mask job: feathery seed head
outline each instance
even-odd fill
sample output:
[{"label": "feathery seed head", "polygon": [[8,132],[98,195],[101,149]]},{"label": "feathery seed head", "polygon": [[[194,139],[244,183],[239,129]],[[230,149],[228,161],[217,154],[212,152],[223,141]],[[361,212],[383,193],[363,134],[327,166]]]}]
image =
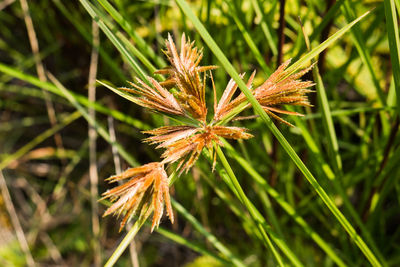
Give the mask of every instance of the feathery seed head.
[{"label": "feathery seed head", "polygon": [[127,182],[103,193],[103,199],[110,199],[113,203],[105,212],[103,216],[106,216],[112,213],[116,214],[118,216],[125,214],[120,226],[120,232],[126,223],[133,215],[138,214],[139,217],[145,216],[147,217],[151,211],[150,206],[154,207],[154,212],[151,230],[152,232],[156,226],[158,227],[160,221],[163,213],[164,201],[167,209],[167,212],[171,222],[173,223],[174,219],[170,200],[168,182],[168,177],[164,169],[164,165],[158,162],[154,162],[135,168],[131,168],[120,174],[111,177],[107,179],[111,183],[130,178]]}]

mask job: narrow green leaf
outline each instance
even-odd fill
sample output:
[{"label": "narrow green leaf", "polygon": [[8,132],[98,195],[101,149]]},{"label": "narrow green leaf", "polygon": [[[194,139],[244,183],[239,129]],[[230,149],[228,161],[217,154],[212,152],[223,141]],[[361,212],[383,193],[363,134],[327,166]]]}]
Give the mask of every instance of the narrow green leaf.
[{"label": "narrow green leaf", "polygon": [[[273,123],[252,94],[229,61],[199,20],[184,0],[175,0],[186,15],[191,21],[203,39],[221,63],[224,68],[235,81],[255,110],[259,115],[300,170],[326,205],[342,226],[346,230],[350,237],[357,245],[373,266],[381,266],[381,265],[369,248],[357,233],[353,227],[332,201],[323,188],[319,184],[307,167],[306,167],[287,140]],[[298,61],[288,68],[288,75],[292,74],[307,62],[316,56],[327,47],[335,41],[347,31],[355,24],[370,13],[368,12],[347,25],[337,32]]]},{"label": "narrow green leaf", "polygon": [[385,7],[386,25],[388,35],[391,61],[393,70],[393,75],[396,92],[397,105],[396,106],[400,115],[400,41],[396,8],[394,0],[385,0],[384,3]]},{"label": "narrow green leaf", "polygon": [[[141,130],[147,130],[151,127],[143,122],[116,110],[110,109],[96,102],[92,102],[88,101],[87,97],[71,92],[69,93],[82,105],[93,108],[97,111],[104,114],[109,115],[120,121],[122,121],[137,128]],[[44,89],[52,93],[56,94],[65,98],[65,96],[59,88],[53,84],[48,82],[41,82],[38,78],[24,73],[16,69],[6,65],[0,63],[0,71],[10,76],[27,82],[31,84]]]},{"label": "narrow green leaf", "polygon": [[135,72],[142,80],[147,81],[146,74],[139,65],[131,54],[130,54],[121,41],[107,26],[100,18],[101,13],[86,0],[80,0],[80,2],[87,11],[92,18],[96,22],[107,37],[113,44],[121,54],[123,59],[127,61],[128,64],[132,67]]}]

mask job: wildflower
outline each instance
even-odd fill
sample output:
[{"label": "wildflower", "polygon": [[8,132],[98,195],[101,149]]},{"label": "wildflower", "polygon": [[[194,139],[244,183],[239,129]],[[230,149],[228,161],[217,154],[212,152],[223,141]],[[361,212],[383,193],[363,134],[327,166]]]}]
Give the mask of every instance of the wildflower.
[{"label": "wildflower", "polygon": [[[214,93],[214,121],[218,121],[229,114],[233,109],[246,101],[245,95],[241,92],[239,96],[232,100],[232,98],[236,91],[238,86],[234,80],[232,79],[229,81],[227,86],[222,95],[220,100],[216,106],[216,91],[214,83],[212,78],[213,89]],[[246,85],[251,91],[252,85],[256,72],[254,71],[248,81]],[[243,78],[244,74],[239,77]]]},{"label": "wildflower", "polygon": [[148,79],[154,87],[154,88],[151,87],[138,78],[136,79],[138,84],[139,85],[129,82],[134,88],[133,89],[127,88],[121,88],[119,89],[141,96],[139,97],[131,97],[137,104],[150,109],[169,114],[178,115],[184,115],[184,111],[180,105],[171,93],[160,85],[157,81],[150,77]]},{"label": "wildflower", "polygon": [[315,84],[310,81],[302,81],[298,79],[309,71],[314,66],[312,65],[305,69],[289,76],[285,70],[290,63],[290,59],[279,66],[277,70],[260,86],[255,89],[253,93],[260,104],[268,115],[292,127],[293,125],[276,115],[276,113],[282,114],[302,116],[300,113],[289,111],[278,108],[277,106],[287,104],[292,105],[311,106],[305,93],[313,92],[309,88]]},{"label": "wildflower", "polygon": [[[234,98],[238,86],[235,81],[231,79],[217,104],[216,89],[211,71],[217,66],[199,66],[203,53],[182,34],[180,53],[176,48],[171,36],[166,40],[166,55],[171,65],[155,73],[168,75],[167,81],[159,82],[148,76],[149,85],[137,78],[135,83],[130,83],[134,88],[121,88],[121,90],[133,94],[130,98],[134,102],[151,110],[171,115],[175,115],[177,119],[184,118],[190,118],[190,125],[178,125],[166,126],[143,132],[152,136],[143,140],[165,151],[161,154],[162,162],[156,162],[130,169],[119,175],[107,179],[111,182],[130,179],[125,183],[105,192],[102,198],[109,198],[113,203],[105,212],[104,216],[111,214],[124,215],[121,225],[120,231],[129,218],[135,214],[142,218],[146,218],[154,210],[152,225],[152,230],[158,226],[163,213],[164,200],[171,223],[173,217],[168,188],[168,178],[163,165],[177,164],[178,175],[189,171],[198,159],[204,148],[208,149],[213,157],[213,170],[215,165],[216,158],[214,146],[223,146],[221,138],[230,139],[248,139],[253,137],[246,128],[222,125],[250,106],[245,96],[242,92]],[[256,72],[254,71],[247,82],[247,86],[266,112],[271,116],[288,125],[292,125],[281,118],[277,114],[300,115],[302,114],[281,109],[280,106],[284,104],[310,106],[306,95],[313,83],[309,81],[302,81],[298,79],[312,67],[290,75],[285,70],[291,61],[286,61],[261,85],[253,90],[253,82]],[[211,123],[206,123],[207,107],[205,98],[207,71],[210,71],[214,95],[214,115]],[[175,88],[171,93],[170,88]]]},{"label": "wildflower", "polygon": [[165,159],[162,162],[166,164],[179,161],[177,169],[186,172],[192,167],[197,160],[204,147],[207,147],[211,151],[213,142],[221,146],[223,146],[219,138],[220,137],[228,139],[248,139],[254,136],[248,133],[246,128],[211,125],[204,126],[206,127],[176,126],[162,127],[157,129],[143,132],[154,136],[145,139],[144,141],[154,144],[158,144],[157,148],[166,148],[165,152],[160,156]]},{"label": "wildflower", "polygon": [[217,68],[216,66],[198,66],[203,56],[202,50],[194,47],[194,42],[186,41],[185,33],[182,36],[180,54],[178,52],[170,34],[169,34],[166,43],[167,50],[165,53],[171,64],[170,67],[157,71],[154,73],[163,74],[168,74],[169,78],[160,84],[167,87],[171,87],[175,86],[178,91],[176,95],[179,101],[186,111],[192,115],[196,119],[205,122],[207,111],[205,100],[205,76],[201,81],[200,73]]},{"label": "wildflower", "polygon": [[113,203],[106,211],[103,216],[106,216],[113,213],[119,216],[124,213],[125,214],[120,227],[120,231],[131,217],[137,213],[141,216],[147,217],[151,211],[150,206],[152,206],[154,210],[153,220],[152,222],[151,231],[153,231],[156,226],[158,227],[160,221],[163,213],[164,201],[167,209],[167,212],[171,222],[173,223],[174,219],[170,201],[168,181],[168,177],[164,169],[164,165],[158,162],[154,162],[135,168],[131,168],[120,174],[111,177],[107,179],[111,183],[130,178],[131,179],[127,182],[103,193],[103,199],[109,198]]}]

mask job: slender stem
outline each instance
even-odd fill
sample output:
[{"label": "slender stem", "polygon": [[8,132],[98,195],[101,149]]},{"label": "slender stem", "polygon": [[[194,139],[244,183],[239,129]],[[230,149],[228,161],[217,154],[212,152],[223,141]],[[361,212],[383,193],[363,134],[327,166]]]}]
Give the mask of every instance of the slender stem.
[{"label": "slender stem", "polygon": [[104,266],[105,267],[109,267],[113,266],[125,250],[129,245],[136,235],[144,223],[146,221],[147,217],[140,217],[135,223],[121,242],[111,256]]},{"label": "slender stem", "polygon": [[230,179],[235,189],[238,194],[239,199],[245,206],[249,212],[251,216],[256,223],[261,235],[268,246],[271,250],[277,261],[280,266],[285,266],[279,254],[276,250],[267,234],[264,229],[263,224],[262,226],[264,220],[260,218],[260,214],[257,213],[254,208],[250,201],[247,197],[242,188],[228,162],[224,154],[218,145],[216,148],[218,156]]},{"label": "slender stem", "polygon": [[16,236],[22,251],[25,255],[26,261],[27,266],[32,267],[37,266],[31,254],[28,242],[24,233],[14,206],[7,186],[5,179],[1,170],[0,171],[0,191],[7,210],[10,216],[12,224],[16,233]]},{"label": "slender stem", "polygon": [[[98,195],[98,175],[96,155],[97,145],[96,141],[97,139],[97,133],[95,128],[89,125],[88,133],[89,139],[89,170],[90,182],[91,204],[91,213],[92,227],[93,239],[94,261],[94,266],[100,266],[101,264],[100,230],[100,224],[98,216],[99,210],[97,201]],[[98,47],[100,42],[98,25],[92,20],[92,49],[89,72],[88,85],[88,97],[89,101],[94,102],[96,101],[96,80],[98,65]],[[90,117],[94,120],[96,119],[96,114],[94,108],[90,107],[88,112]]]},{"label": "slender stem", "polygon": [[283,55],[283,47],[285,39],[284,31],[285,25],[285,5],[286,1],[284,0],[280,0],[280,12],[279,23],[278,34],[279,38],[278,42],[278,49],[277,66],[278,66],[282,63]]},{"label": "slender stem", "polygon": [[[254,109],[260,116],[261,118],[302,173],[331,212],[336,218],[373,266],[381,266],[381,264],[377,259],[373,253],[346,218],[335,205],[321,186],[303,162],[283,135],[268,116],[246,85],[230,62],[204,26],[193,12],[185,0],[175,0],[186,15],[192,22],[194,26],[202,37],[205,42],[213,52],[220,62],[226,71],[238,85],[239,89],[243,92]],[[316,47],[298,61],[289,67],[286,71],[288,76],[292,74],[308,60],[313,58],[347,31],[359,21],[366,16],[369,12],[367,12],[344,27],[333,35],[323,43]]]}]

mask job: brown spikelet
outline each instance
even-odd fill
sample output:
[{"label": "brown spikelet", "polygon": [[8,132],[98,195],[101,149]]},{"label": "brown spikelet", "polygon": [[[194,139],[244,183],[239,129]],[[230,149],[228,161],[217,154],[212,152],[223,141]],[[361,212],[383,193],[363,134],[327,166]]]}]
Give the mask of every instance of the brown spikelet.
[{"label": "brown spikelet", "polygon": [[186,172],[194,165],[204,148],[206,147],[211,150],[213,143],[222,146],[219,136],[228,139],[248,139],[253,136],[247,132],[247,129],[239,127],[218,126],[214,125],[210,125],[199,128],[188,126],[172,126],[157,128],[158,129],[144,132],[154,136],[145,139],[145,142],[149,142],[153,144],[158,144],[157,148],[164,148],[166,149],[162,156],[163,160],[162,163],[169,163],[178,162],[178,168],[181,172],[186,171]]},{"label": "brown spikelet", "polygon": [[[232,98],[236,91],[238,87],[236,83],[232,78],[228,83],[228,84],[221,97],[218,103],[214,109],[214,121],[218,121],[220,120],[231,112],[234,108],[238,106],[246,100],[246,98],[243,93],[242,93],[233,100],[232,99]],[[254,71],[250,77],[246,85],[250,90],[252,89],[252,85],[256,72]],[[243,78],[245,74],[241,74],[240,77]],[[214,83],[212,83],[214,88],[215,92],[215,88]]]},{"label": "brown spikelet", "polygon": [[153,86],[151,87],[138,78],[136,80],[137,84],[129,82],[133,87],[132,89],[128,88],[119,88],[122,90],[138,95],[138,97],[134,97],[139,105],[157,111],[175,115],[185,115],[184,111],[173,95],[167,90],[160,85],[154,78],[148,77],[148,79]]},{"label": "brown spikelet", "polygon": [[167,51],[165,52],[172,66],[155,72],[159,74],[168,74],[169,76],[167,80],[160,84],[168,88],[175,87],[178,91],[176,95],[178,100],[184,109],[196,119],[205,122],[207,111],[205,100],[205,76],[201,80],[200,73],[217,68],[214,66],[198,66],[203,56],[202,50],[194,46],[194,42],[190,42],[190,40],[186,40],[185,34],[182,35],[180,52],[178,52],[174,42],[170,34],[169,34],[166,43]]},{"label": "brown spikelet", "polygon": [[158,162],[154,162],[138,167],[129,169],[119,175],[112,176],[106,180],[113,182],[130,178],[130,180],[121,185],[118,186],[103,193],[103,199],[108,198],[113,203],[105,212],[103,216],[106,216],[112,213],[118,216],[125,214],[120,226],[120,232],[126,223],[132,216],[136,214],[140,217],[146,216],[149,208],[149,203],[151,203],[154,210],[151,232],[156,226],[158,227],[160,221],[163,213],[164,203],[165,203],[170,220],[173,224],[174,219],[169,196],[168,177],[162,164]]},{"label": "brown spikelet", "polygon": [[310,81],[303,81],[298,79],[311,69],[313,65],[296,73],[289,75],[285,70],[290,63],[290,59],[281,65],[263,84],[255,89],[253,93],[256,98],[265,111],[271,116],[284,123],[290,126],[292,125],[278,116],[277,114],[297,115],[297,116],[301,115],[300,113],[283,110],[278,107],[282,105],[293,105],[310,106],[308,99],[306,94],[313,91],[308,88],[313,87],[314,83]]}]

